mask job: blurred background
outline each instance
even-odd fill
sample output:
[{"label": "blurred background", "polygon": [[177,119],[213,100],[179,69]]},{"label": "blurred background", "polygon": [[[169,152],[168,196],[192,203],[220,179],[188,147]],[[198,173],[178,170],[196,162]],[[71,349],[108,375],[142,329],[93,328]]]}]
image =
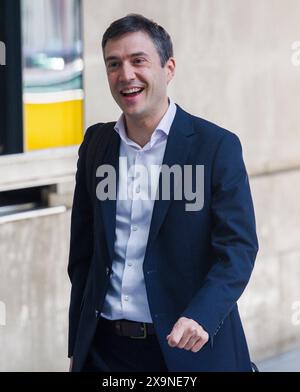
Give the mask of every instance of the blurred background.
[{"label": "blurred background", "polygon": [[101,36],[112,21],[131,12],[140,13],[164,26],[172,37],[177,65],[176,77],[171,83],[169,95],[185,110],[216,123],[236,133],[241,140],[255,207],[260,248],[252,278],[239,302],[239,306],[252,358],[264,370],[300,370],[300,255],[300,28],[300,4],[299,0],[82,0],[0,0],[0,36],[1,46],[0,87],[0,371],[64,371],[68,369],[67,346],[68,308],[70,285],[67,274],[70,220],[78,147],[82,140],[86,127],[96,122],[115,121],[120,113],[109,92],[101,50]]}]

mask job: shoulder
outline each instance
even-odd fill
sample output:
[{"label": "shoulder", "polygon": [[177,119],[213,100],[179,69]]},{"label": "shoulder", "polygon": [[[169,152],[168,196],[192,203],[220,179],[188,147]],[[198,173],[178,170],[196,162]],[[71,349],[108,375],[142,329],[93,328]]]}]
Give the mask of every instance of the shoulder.
[{"label": "shoulder", "polygon": [[85,134],[84,133],[85,138],[90,138],[92,134],[96,133],[94,132],[99,132],[104,127],[106,123],[99,122],[91,125],[86,129]]},{"label": "shoulder", "polygon": [[184,110],[177,105],[178,110],[183,115],[187,117],[192,125],[194,133],[201,138],[211,142],[214,144],[218,144],[224,141],[230,141],[234,142],[239,143],[239,139],[237,135],[233,132],[217,124],[205,119],[195,115],[189,113]]},{"label": "shoulder", "polygon": [[93,124],[86,129],[84,136],[84,141],[88,142],[93,136],[93,135],[98,134],[105,130],[105,131],[109,129],[113,130],[113,128],[116,122],[113,122],[103,123],[100,122],[98,123]]}]

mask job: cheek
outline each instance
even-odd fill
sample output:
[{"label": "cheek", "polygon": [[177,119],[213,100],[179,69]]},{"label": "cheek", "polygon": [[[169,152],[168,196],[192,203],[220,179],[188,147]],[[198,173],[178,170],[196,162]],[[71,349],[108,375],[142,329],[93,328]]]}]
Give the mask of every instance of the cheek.
[{"label": "cheek", "polygon": [[116,90],[117,88],[116,78],[112,76],[108,76],[108,80],[109,86],[111,90]]},{"label": "cheek", "polygon": [[156,80],[155,86],[155,90],[156,96],[162,97],[161,96],[165,95],[166,88],[167,84],[166,83],[166,79],[164,78],[160,78]]},{"label": "cheek", "polygon": [[167,76],[166,74],[162,72],[158,72],[155,81],[156,86],[159,90],[163,90],[167,84]]}]

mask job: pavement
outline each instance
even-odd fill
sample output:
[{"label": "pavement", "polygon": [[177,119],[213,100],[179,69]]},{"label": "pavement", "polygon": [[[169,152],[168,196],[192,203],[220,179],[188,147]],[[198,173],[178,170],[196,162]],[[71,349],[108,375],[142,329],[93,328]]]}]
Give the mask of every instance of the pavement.
[{"label": "pavement", "polygon": [[300,372],[300,346],[291,351],[281,354],[275,357],[264,360],[256,363],[257,366],[260,372]]}]

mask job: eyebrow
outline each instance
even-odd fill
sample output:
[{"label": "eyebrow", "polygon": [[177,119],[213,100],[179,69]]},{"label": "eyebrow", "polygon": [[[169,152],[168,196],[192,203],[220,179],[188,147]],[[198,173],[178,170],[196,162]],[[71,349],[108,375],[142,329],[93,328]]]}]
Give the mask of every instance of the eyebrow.
[{"label": "eyebrow", "polygon": [[[144,56],[148,57],[148,54],[142,51],[138,52],[136,52],[129,55],[129,57],[131,57]],[[105,61],[106,62],[114,60],[117,60],[121,58],[117,56],[110,56],[106,58]]]}]

